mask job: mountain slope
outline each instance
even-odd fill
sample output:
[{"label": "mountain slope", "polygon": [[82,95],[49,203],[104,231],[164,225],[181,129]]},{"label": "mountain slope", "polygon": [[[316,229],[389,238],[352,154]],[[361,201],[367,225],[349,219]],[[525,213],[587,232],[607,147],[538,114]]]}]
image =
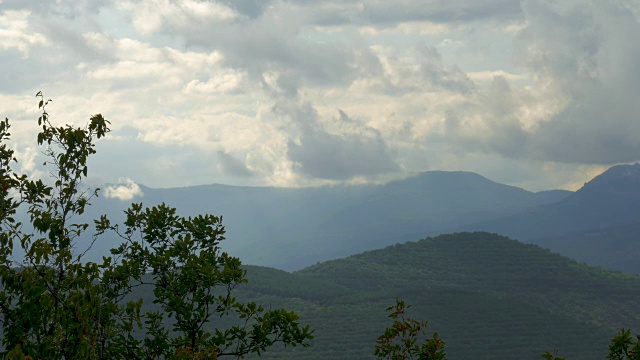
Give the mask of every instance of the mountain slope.
[{"label": "mountain slope", "polygon": [[[533,208],[519,214],[472,225],[462,226],[463,230],[495,232],[527,242],[536,243],[580,260],[614,269],[640,273],[640,262],[632,260],[640,258],[640,241],[636,231],[640,226],[640,164],[614,166],[584,185],[581,189],[558,202]],[[622,263],[618,259],[625,259]]]},{"label": "mountain slope", "polygon": [[249,284],[239,289],[236,295],[276,307],[293,308],[300,314],[302,322],[309,323],[316,329],[316,339],[310,349],[268,352],[260,358],[271,359],[371,359],[376,337],[391,323],[383,310],[398,297],[413,305],[407,316],[429,321],[429,332],[437,331],[447,342],[449,359],[537,359],[542,352],[556,347],[572,359],[603,359],[610,339],[620,327],[640,329],[640,277],[589,267],[532,245],[528,245],[493,234],[483,233],[463,233],[436,237],[368,252],[342,259],[321,263],[294,273],[249,266]]},{"label": "mountain slope", "polygon": [[334,235],[346,238],[352,242],[364,237],[368,243],[374,243],[378,246],[393,244],[388,240],[398,236],[400,232],[415,238],[438,233],[458,224],[467,224],[493,218],[499,218],[509,214],[514,214],[527,208],[559,201],[571,193],[564,191],[534,193],[518,188],[494,182],[474,173],[432,171],[399,181],[394,181],[383,186],[375,193],[345,211],[337,213],[332,219],[323,224],[323,227],[331,229]]},{"label": "mountain slope", "polygon": [[633,223],[611,225],[601,229],[580,231],[545,237],[534,239],[536,244],[581,261],[609,269],[631,273],[640,274],[640,240],[638,236],[640,232],[640,221]]}]

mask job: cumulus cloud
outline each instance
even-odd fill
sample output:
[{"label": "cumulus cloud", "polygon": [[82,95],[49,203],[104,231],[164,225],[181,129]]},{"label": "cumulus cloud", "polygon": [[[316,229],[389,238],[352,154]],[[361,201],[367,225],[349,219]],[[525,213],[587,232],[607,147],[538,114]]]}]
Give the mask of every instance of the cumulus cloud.
[{"label": "cumulus cloud", "polygon": [[445,23],[461,23],[478,20],[507,18],[511,19],[521,13],[519,0],[491,0],[461,1],[457,2],[445,0],[433,0],[426,4],[420,1],[404,0],[391,2],[378,0],[365,3],[363,10],[364,16],[373,23],[383,23],[396,24],[400,22],[417,21],[427,21]]},{"label": "cumulus cloud", "polygon": [[31,13],[27,10],[16,11],[8,10],[0,13],[0,24],[2,24],[2,28],[0,28],[0,48],[5,50],[15,48],[22,54],[23,58],[28,57],[30,47],[47,44],[47,39],[43,34],[35,32],[30,28],[28,20]]},{"label": "cumulus cloud", "polygon": [[222,0],[221,2],[232,9],[238,13],[253,19],[254,18],[258,17],[264,13],[265,9],[274,2],[270,0]]},{"label": "cumulus cloud", "polygon": [[137,184],[132,180],[127,178],[120,180],[120,184],[107,186],[104,190],[104,196],[107,198],[113,198],[118,199],[124,201],[131,200],[136,197],[140,197],[144,196],[142,191],[138,184]]},{"label": "cumulus cloud", "polygon": [[465,73],[455,66],[446,66],[440,53],[436,48],[420,43],[405,54],[398,54],[393,48],[377,46],[372,47],[372,51],[380,65],[380,74],[373,71],[366,74],[372,85],[371,90],[377,90],[387,92],[395,95],[414,92],[441,91],[448,91],[460,93],[469,93],[475,88],[474,84]]},{"label": "cumulus cloud", "polygon": [[[533,81],[518,84],[518,78],[495,72],[489,86],[469,93],[461,103],[446,110],[441,133],[431,133],[431,140],[440,136],[453,141],[458,152],[478,151],[498,154],[503,157],[532,161],[573,164],[592,164],[600,169],[602,165],[637,161],[640,156],[640,124],[637,120],[640,105],[636,100],[640,95],[640,37],[627,34],[640,34],[638,18],[615,2],[603,1],[574,4],[570,2],[553,3],[531,0],[522,2],[527,25],[520,30],[515,40],[516,48],[514,55],[516,63]],[[470,77],[480,80],[486,75],[482,73],[469,73]]]},{"label": "cumulus cloud", "polygon": [[214,94],[232,92],[240,89],[245,80],[245,73],[238,71],[233,71],[233,70],[214,75],[207,79],[202,81],[195,79],[186,84],[184,91],[187,93],[202,93],[216,95]]},{"label": "cumulus cloud", "polygon": [[236,177],[249,177],[253,176],[253,172],[249,169],[247,167],[244,162],[240,160],[228,153],[223,151],[217,151],[217,159],[218,163],[217,166],[220,173]]},{"label": "cumulus cloud", "polygon": [[162,0],[128,1],[118,1],[118,6],[123,9],[130,11],[132,22],[135,28],[142,34],[146,35],[154,33],[158,31],[163,27],[183,27],[194,22],[203,23],[214,21],[226,21],[235,18],[235,12],[227,6],[216,2],[192,0]]},{"label": "cumulus cloud", "polygon": [[523,54],[525,66],[568,99],[567,107],[542,124],[533,141],[546,158],[564,162],[575,162],[604,164],[637,160],[640,153],[640,124],[637,120],[640,105],[636,100],[640,95],[640,34],[640,24],[634,14],[624,11],[617,2],[595,1],[586,6],[572,7],[567,10],[551,9],[534,2],[525,2],[525,8],[531,21],[530,25],[521,32],[521,39],[529,44]]},{"label": "cumulus cloud", "polygon": [[287,156],[293,162],[294,170],[308,177],[329,180],[346,180],[361,176],[374,176],[400,170],[395,161],[393,151],[389,148],[379,132],[370,127],[359,125],[344,112],[339,110],[339,117],[334,120],[334,126],[342,130],[334,133],[329,132],[321,122],[315,109],[309,103],[295,103],[282,101],[273,110],[278,116],[286,118],[295,133],[287,143]]},{"label": "cumulus cloud", "polygon": [[[7,116],[37,119],[31,108],[33,94],[40,89],[55,100],[49,109],[55,122],[79,124],[98,111],[112,121],[114,139],[107,138],[98,155],[101,164],[114,164],[109,155],[122,160],[118,168],[98,174],[111,182],[126,175],[153,186],[179,186],[187,172],[189,184],[218,182],[290,186],[349,181],[370,181],[406,171],[488,169],[506,179],[534,187],[538,184],[563,186],[582,181],[585,175],[614,163],[639,160],[640,106],[640,6],[632,0],[541,0],[381,1],[329,0],[307,1],[256,0],[131,0],[68,1],[4,0],[0,12],[0,98]],[[15,124],[15,139],[24,149],[33,138],[27,123]],[[551,180],[536,177],[535,184],[523,181],[527,166]],[[510,169],[522,162],[521,178],[510,177]],[[125,154],[140,154],[140,160]]]}]

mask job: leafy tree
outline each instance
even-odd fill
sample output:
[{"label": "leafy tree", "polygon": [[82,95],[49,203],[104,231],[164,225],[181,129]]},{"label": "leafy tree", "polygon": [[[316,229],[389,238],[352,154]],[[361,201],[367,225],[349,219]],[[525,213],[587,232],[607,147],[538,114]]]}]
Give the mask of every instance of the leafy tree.
[{"label": "leafy tree", "polygon": [[636,339],[634,340],[631,335],[631,329],[627,330],[621,329],[615,337],[611,341],[609,348],[609,354],[606,359],[617,360],[640,360],[640,335],[636,335]]},{"label": "leafy tree", "polygon": [[[37,137],[38,144],[45,147],[46,165],[52,169],[50,183],[15,173],[11,166],[16,160],[8,145],[10,124],[8,118],[0,123],[0,283],[0,312],[2,316],[2,358],[18,359],[214,359],[224,356],[241,358],[250,353],[259,354],[275,343],[307,346],[312,334],[308,326],[300,327],[296,314],[283,310],[266,310],[254,303],[242,304],[230,295],[234,287],[247,281],[239,260],[221,251],[219,247],[225,232],[221,218],[213,215],[178,217],[175,209],[163,204],[149,209],[134,203],[126,212],[127,218],[123,228],[112,224],[105,215],[95,222],[96,232],[90,245],[81,250],[79,238],[90,226],[86,223],[74,221],[98,194],[98,189],[91,191],[81,182],[88,175],[87,160],[95,151],[95,141],[109,133],[109,122],[100,115],[94,115],[85,127],[53,126],[45,109],[48,104],[40,92],[36,95],[42,112],[37,124],[43,128]],[[99,263],[83,259],[97,238],[106,233],[121,237],[124,241]],[[145,287],[154,294],[155,311],[142,312],[142,299],[131,298],[132,289]],[[241,324],[209,332],[213,318],[225,315],[235,316]],[[33,232],[15,218],[19,210],[27,213]]]},{"label": "leafy tree", "polygon": [[[636,339],[632,339],[630,328],[629,330],[621,329],[611,341],[609,347],[609,353],[606,359],[613,360],[640,360],[640,335],[636,335]],[[545,352],[541,357],[548,360],[565,360],[565,358],[557,356],[557,349],[553,353]]]},{"label": "leafy tree", "polygon": [[567,360],[563,357],[558,356],[558,350],[556,349],[555,348],[553,352],[546,351],[543,355],[542,353],[541,358],[548,360]]},{"label": "leafy tree", "polygon": [[388,317],[394,319],[392,326],[386,329],[384,333],[378,337],[374,352],[378,359],[402,360],[409,359],[432,360],[446,360],[446,354],[444,350],[445,342],[438,338],[438,334],[434,333],[432,338],[428,338],[422,345],[418,344],[418,337],[426,333],[425,329],[427,325],[426,321],[419,321],[409,318],[405,318],[405,312],[410,306],[405,306],[404,301],[397,299],[395,305],[387,308],[386,311],[392,311]]}]

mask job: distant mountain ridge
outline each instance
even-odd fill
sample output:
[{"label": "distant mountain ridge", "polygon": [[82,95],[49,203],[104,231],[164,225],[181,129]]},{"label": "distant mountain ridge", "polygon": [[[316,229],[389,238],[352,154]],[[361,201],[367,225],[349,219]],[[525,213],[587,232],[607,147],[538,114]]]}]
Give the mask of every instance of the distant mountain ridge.
[{"label": "distant mountain ridge", "polygon": [[[611,269],[640,274],[640,186],[640,164],[614,166],[589,182],[576,192],[556,190],[535,193],[494,182],[474,173],[430,171],[382,185],[334,186],[303,188],[266,188],[213,185],[168,189],[153,189],[140,185],[145,197],[134,199],[148,205],[165,202],[187,215],[210,213],[223,216],[228,233],[224,249],[247,263],[289,270],[296,270],[316,263],[419,238],[457,231],[487,231],[502,234],[521,241],[535,243],[579,260]],[[122,220],[121,211],[130,203],[102,197],[88,211],[88,218],[95,218],[104,212],[116,220]],[[96,243],[94,251],[98,259],[114,245],[109,240]]]},{"label": "distant mountain ridge", "polygon": [[[342,257],[387,245],[441,233],[448,229],[516,214],[526,209],[559,201],[572,193],[567,191],[556,191],[535,193],[494,182],[474,173],[430,171],[382,185],[332,186],[305,188],[241,187],[222,185],[211,185],[166,189],[154,189],[139,185],[145,196],[134,200],[148,206],[165,202],[187,215],[210,213],[223,216],[228,239],[223,245],[226,251],[241,258],[245,263],[294,270],[322,261]],[[99,198],[88,212],[94,217],[106,213],[117,219],[128,203],[113,199]],[[96,246],[95,252],[108,251],[107,247]]]},{"label": "distant mountain ridge", "polygon": [[572,193],[563,190],[535,193],[515,187],[497,183],[475,173],[463,172],[428,171],[399,181],[391,182],[380,187],[375,193],[344,211],[336,214],[332,219],[322,224],[334,230],[333,236],[342,236],[350,241],[359,242],[361,238],[377,247],[392,244],[389,240],[405,234],[405,241],[429,235],[437,234],[461,223],[472,223],[493,218],[500,218],[510,214],[514,214],[529,208],[559,201]]},{"label": "distant mountain ridge", "polygon": [[559,201],[531,209],[515,215],[464,226],[459,229],[497,232],[527,242],[535,243],[583,261],[613,269],[640,273],[640,237],[637,231],[640,227],[640,164],[614,166],[585,184],[582,188]]}]

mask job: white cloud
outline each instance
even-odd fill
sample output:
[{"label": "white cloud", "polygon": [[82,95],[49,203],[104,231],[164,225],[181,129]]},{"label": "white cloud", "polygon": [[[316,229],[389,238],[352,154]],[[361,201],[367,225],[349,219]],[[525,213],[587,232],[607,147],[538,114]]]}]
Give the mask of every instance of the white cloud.
[{"label": "white cloud", "polygon": [[164,26],[171,26],[184,27],[192,25],[194,21],[198,22],[203,21],[226,21],[231,20],[237,16],[231,8],[216,2],[189,0],[153,0],[135,1],[121,0],[116,2],[119,7],[129,11],[131,15],[133,24],[138,31],[142,34],[147,35],[157,32]]},{"label": "white cloud", "polygon": [[246,81],[246,73],[232,70],[211,77],[205,81],[195,80],[190,81],[184,88],[185,93],[190,94],[197,93],[210,94],[214,94],[230,92],[237,90],[242,86],[242,83]]},{"label": "white cloud", "polygon": [[104,190],[104,196],[107,198],[115,198],[124,201],[131,200],[136,197],[140,197],[145,196],[137,183],[130,179],[126,178],[124,179],[120,179],[120,184],[116,185],[107,186]]},{"label": "white cloud", "polygon": [[421,22],[403,22],[391,27],[380,27],[372,25],[361,26],[358,31],[361,35],[370,36],[390,35],[397,34],[398,32],[408,35],[433,35],[442,34],[452,30],[453,26],[441,23]]},{"label": "white cloud", "polygon": [[437,49],[420,44],[404,54],[399,54],[391,47],[372,46],[371,50],[377,57],[382,69],[382,75],[381,82],[370,82],[381,86],[379,90],[390,92],[417,92],[438,91],[466,93],[473,90],[474,86],[466,74],[456,67],[446,65]]},{"label": "white cloud", "polygon": [[456,40],[448,38],[447,38],[443,40],[438,44],[438,45],[442,47],[454,47],[452,48],[464,46],[466,44],[464,41],[460,40]]},{"label": "white cloud", "polygon": [[217,162],[218,160],[217,168],[220,173],[236,177],[249,177],[254,176],[252,172],[246,165],[243,161],[226,152],[222,151],[218,151],[217,156]]},{"label": "white cloud", "polygon": [[531,80],[529,75],[524,74],[516,74],[507,72],[503,70],[496,70],[492,71],[488,70],[489,71],[482,71],[468,72],[467,75],[469,78],[477,82],[488,81],[492,80],[497,77],[501,77],[512,82],[517,81]]},{"label": "white cloud", "polygon": [[273,109],[274,114],[282,121],[288,134],[286,149],[287,158],[291,163],[293,172],[309,179],[315,179],[337,181],[348,180],[361,176],[376,176],[400,170],[394,159],[394,154],[378,131],[351,118],[343,111],[338,111],[338,117],[330,120],[320,118],[318,113],[311,104],[301,101],[281,99]]},{"label": "white cloud", "polygon": [[30,48],[34,46],[47,44],[47,40],[45,36],[32,30],[29,22],[30,12],[26,10],[18,11],[7,10],[0,13],[0,48],[5,49],[15,48],[19,50],[24,58],[28,57]]},{"label": "white cloud", "polygon": [[[576,183],[596,169],[616,162],[639,160],[640,61],[638,4],[630,0],[573,1],[503,0],[421,1],[270,1],[122,0],[37,2],[5,0],[0,17],[0,98],[5,116],[32,121],[14,123],[16,141],[24,148],[33,141],[34,95],[40,89],[55,100],[49,109],[56,124],[83,124],[90,115],[99,112],[112,122],[115,135],[128,128],[130,136],[106,137],[98,156],[117,156],[119,169],[93,170],[110,182],[129,175],[145,184],[159,187],[181,185],[187,175],[190,184],[220,182],[259,185],[306,185],[330,182],[374,181],[406,171],[488,169],[507,179],[535,188]],[[520,178],[510,177],[508,170],[521,161]],[[540,170],[543,178],[525,170],[526,166]],[[523,181],[525,175],[536,179],[534,183]],[[102,157],[101,164],[114,164]],[[304,112],[305,104],[314,111]]]}]

